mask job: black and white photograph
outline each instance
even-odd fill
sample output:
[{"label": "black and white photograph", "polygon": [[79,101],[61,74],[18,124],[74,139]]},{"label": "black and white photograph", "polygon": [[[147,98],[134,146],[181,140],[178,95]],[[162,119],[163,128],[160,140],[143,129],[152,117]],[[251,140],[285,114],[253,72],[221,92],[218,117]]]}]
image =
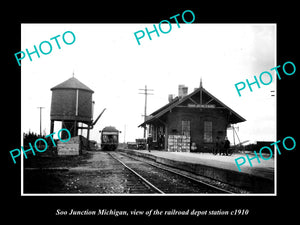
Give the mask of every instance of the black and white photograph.
[{"label": "black and white photograph", "polygon": [[[42,150],[48,149],[33,156],[33,151],[28,151],[27,158],[23,158],[23,194],[191,194],[195,195],[234,194],[275,194],[276,166],[274,159],[276,155],[266,150],[261,152],[266,161],[255,157],[254,149],[259,155],[259,148],[276,142],[276,73],[270,69],[276,67],[276,24],[180,24],[180,28],[172,22],[170,33],[157,35],[158,29],[148,35],[153,39],[145,37],[137,44],[134,32],[155,26],[147,24],[22,24],[22,49],[28,49],[32,62],[27,55],[22,61],[22,129],[24,150],[30,149],[29,143]],[[246,82],[247,78],[253,84],[238,93],[235,83]],[[268,74],[256,75],[262,80],[255,83],[255,75],[269,70]],[[51,54],[38,56],[39,51],[48,52],[52,49]],[[34,142],[38,138],[42,138],[47,141]],[[37,52],[33,52],[35,46],[39,46]]]},{"label": "black and white photograph", "polygon": [[[103,224],[124,223],[131,219],[158,223],[163,220],[201,224],[228,223],[235,224],[244,221],[263,221],[267,223],[290,214],[294,216],[296,210],[287,204],[297,192],[295,184],[297,152],[295,126],[297,121],[295,105],[297,62],[294,51],[292,22],[280,15],[273,17],[248,16],[241,14],[216,15],[216,19],[203,13],[204,8],[171,6],[167,9],[138,11],[134,14],[126,13],[107,15],[108,9],[100,15],[91,13],[86,18],[74,10],[71,17],[62,17],[59,9],[57,18],[32,14],[16,17],[14,26],[15,32],[7,46],[11,73],[7,85],[14,88],[9,93],[4,94],[6,113],[9,140],[5,146],[7,173],[7,186],[12,206],[17,208],[26,222],[35,214],[38,222],[40,217],[59,224],[94,223]],[[8,210],[10,217],[15,213]]]}]

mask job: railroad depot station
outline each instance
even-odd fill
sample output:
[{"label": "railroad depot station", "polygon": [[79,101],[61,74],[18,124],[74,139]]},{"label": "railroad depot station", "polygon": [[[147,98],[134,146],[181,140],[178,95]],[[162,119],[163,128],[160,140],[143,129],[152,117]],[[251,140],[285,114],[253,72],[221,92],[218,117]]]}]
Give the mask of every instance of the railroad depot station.
[{"label": "railroad depot station", "polygon": [[227,128],[234,124],[246,121],[243,117],[238,114],[203,88],[201,82],[200,87],[195,89],[192,93],[188,94],[188,88],[183,85],[179,85],[178,90],[178,96],[174,98],[169,94],[169,103],[149,115],[144,123],[140,124],[139,127],[147,127],[148,131],[148,144],[150,139],[149,147],[152,149],[181,152],[212,152],[217,141],[221,142],[225,140],[227,133]]}]

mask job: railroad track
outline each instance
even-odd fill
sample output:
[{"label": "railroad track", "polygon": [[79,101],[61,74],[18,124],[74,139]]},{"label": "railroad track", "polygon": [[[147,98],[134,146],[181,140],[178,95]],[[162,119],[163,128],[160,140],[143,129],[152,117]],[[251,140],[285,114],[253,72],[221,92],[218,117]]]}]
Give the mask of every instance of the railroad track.
[{"label": "railroad track", "polygon": [[141,180],[148,188],[151,188],[154,193],[165,194],[196,194],[211,193],[222,194],[224,193],[231,194],[232,192],[210,184],[195,178],[158,164],[141,160],[131,156],[126,155],[116,152],[110,152],[109,155],[125,167]]},{"label": "railroad track", "polygon": [[127,169],[133,173],[135,175],[143,182],[147,185],[146,186],[150,187],[154,192],[155,193],[165,194],[164,192],[155,186],[141,175],[134,170],[128,166],[122,161],[112,154],[110,153],[108,153],[110,156],[120,163]]}]

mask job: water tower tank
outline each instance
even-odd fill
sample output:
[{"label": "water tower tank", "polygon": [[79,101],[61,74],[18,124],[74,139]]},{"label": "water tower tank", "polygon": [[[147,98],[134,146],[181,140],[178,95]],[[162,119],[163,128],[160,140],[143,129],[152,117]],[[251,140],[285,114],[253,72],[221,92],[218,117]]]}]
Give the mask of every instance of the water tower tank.
[{"label": "water tower tank", "polygon": [[53,131],[54,121],[63,121],[62,126],[70,131],[72,136],[76,136],[78,128],[77,122],[81,122],[86,124],[90,124],[92,120],[93,107],[92,94],[95,92],[89,88],[74,77],[71,78],[52,88],[51,89],[52,93],[51,110],[50,114],[51,124],[51,134]]}]

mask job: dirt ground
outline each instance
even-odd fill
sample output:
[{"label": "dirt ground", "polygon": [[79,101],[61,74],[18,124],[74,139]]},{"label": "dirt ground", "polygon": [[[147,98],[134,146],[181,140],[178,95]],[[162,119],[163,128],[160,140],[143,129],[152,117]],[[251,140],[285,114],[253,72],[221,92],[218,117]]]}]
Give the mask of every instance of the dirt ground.
[{"label": "dirt ground", "polygon": [[[67,193],[65,194],[74,193],[98,193],[102,194],[119,193],[129,193],[130,189],[127,184],[127,175],[121,170],[126,170],[120,165],[115,165],[113,160],[104,152],[96,151],[94,152],[88,152],[87,154],[79,156],[63,156],[51,158],[52,157],[32,157],[32,159],[25,162],[24,177],[24,194],[45,193]],[[116,166],[120,166],[120,170],[116,170]]]}]

